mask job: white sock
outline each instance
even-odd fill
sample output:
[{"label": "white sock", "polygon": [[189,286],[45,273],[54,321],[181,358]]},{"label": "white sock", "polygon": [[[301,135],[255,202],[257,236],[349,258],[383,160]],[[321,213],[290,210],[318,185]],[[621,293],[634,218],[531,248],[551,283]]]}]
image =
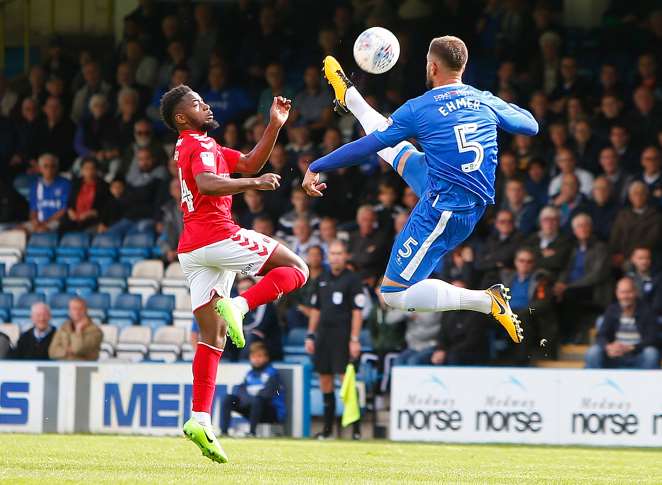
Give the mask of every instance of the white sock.
[{"label": "white sock", "polygon": [[[349,110],[357,119],[367,134],[371,133],[387,123],[387,119],[369,105],[354,86],[347,90],[345,97],[345,102]],[[386,148],[378,152],[378,155],[387,163],[392,166],[394,160],[404,147],[412,144],[403,140],[394,147]]]},{"label": "white sock", "polygon": [[209,413],[192,411],[191,416],[200,424],[207,427],[211,427],[211,418]]},{"label": "white sock", "polygon": [[426,279],[415,284],[403,291],[391,293],[383,293],[384,301],[391,306],[403,310],[423,312],[430,312],[460,310],[470,310],[488,314],[491,310],[492,299],[484,290],[470,290],[454,286],[444,281],[435,279]]},{"label": "white sock", "polygon": [[246,299],[241,296],[236,296],[231,299],[232,303],[239,308],[242,314],[242,316],[246,315],[249,311],[249,307],[247,302]]}]

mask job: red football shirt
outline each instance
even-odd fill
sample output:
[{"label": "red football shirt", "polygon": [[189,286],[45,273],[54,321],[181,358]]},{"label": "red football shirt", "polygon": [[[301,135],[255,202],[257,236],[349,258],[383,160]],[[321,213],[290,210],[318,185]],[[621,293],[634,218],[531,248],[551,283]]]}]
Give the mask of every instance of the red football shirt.
[{"label": "red football shirt", "polygon": [[241,152],[220,146],[214,139],[201,132],[186,130],[181,132],[176,144],[174,158],[177,163],[181,189],[181,206],[184,224],[178,247],[178,252],[185,253],[228,238],[235,234],[241,228],[232,220],[232,196],[211,196],[199,194],[194,176],[203,172],[209,172],[222,177],[230,177],[241,157]]}]

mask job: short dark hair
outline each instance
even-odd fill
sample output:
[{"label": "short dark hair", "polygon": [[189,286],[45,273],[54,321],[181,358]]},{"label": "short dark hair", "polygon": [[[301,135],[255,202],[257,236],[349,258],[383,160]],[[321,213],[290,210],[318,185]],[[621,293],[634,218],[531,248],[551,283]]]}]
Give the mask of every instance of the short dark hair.
[{"label": "short dark hair", "polygon": [[431,42],[429,48],[429,53],[433,55],[452,71],[461,71],[466,65],[468,58],[468,51],[466,45],[460,38],[453,36],[444,36],[435,38]]},{"label": "short dark hair", "polygon": [[192,91],[192,89],[184,84],[173,88],[165,93],[162,97],[160,103],[160,112],[162,120],[168,128],[176,132],[178,131],[173,117],[176,109],[183,97]]}]

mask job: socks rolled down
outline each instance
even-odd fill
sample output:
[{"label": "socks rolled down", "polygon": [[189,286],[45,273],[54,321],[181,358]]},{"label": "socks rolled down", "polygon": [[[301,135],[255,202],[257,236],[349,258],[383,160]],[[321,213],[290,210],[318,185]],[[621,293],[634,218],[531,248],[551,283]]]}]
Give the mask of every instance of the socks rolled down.
[{"label": "socks rolled down", "polygon": [[249,310],[253,310],[261,305],[268,303],[303,286],[306,282],[306,277],[302,271],[296,268],[283,266],[275,268],[268,272],[260,281],[243,293],[241,295],[247,303]]},{"label": "socks rolled down", "polygon": [[205,416],[199,413],[210,413],[214,395],[216,383],[216,379],[218,367],[223,351],[215,347],[199,342],[196,348],[196,352],[192,364],[193,377],[192,400],[192,407],[193,415],[199,421]]}]

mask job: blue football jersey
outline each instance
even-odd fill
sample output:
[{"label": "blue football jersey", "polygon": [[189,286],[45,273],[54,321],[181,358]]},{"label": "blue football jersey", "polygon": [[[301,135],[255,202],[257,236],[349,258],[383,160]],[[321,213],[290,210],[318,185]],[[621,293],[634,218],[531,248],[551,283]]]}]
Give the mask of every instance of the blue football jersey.
[{"label": "blue football jersey", "polygon": [[384,128],[372,133],[382,143],[392,146],[405,139],[415,138],[422,147],[428,168],[430,194],[438,197],[436,206],[456,210],[494,204],[494,185],[497,162],[497,128],[516,134],[533,135],[537,133],[537,123],[529,112],[506,102],[486,91],[480,91],[468,85],[458,83],[434,88],[419,97],[409,100],[392,114]]}]

